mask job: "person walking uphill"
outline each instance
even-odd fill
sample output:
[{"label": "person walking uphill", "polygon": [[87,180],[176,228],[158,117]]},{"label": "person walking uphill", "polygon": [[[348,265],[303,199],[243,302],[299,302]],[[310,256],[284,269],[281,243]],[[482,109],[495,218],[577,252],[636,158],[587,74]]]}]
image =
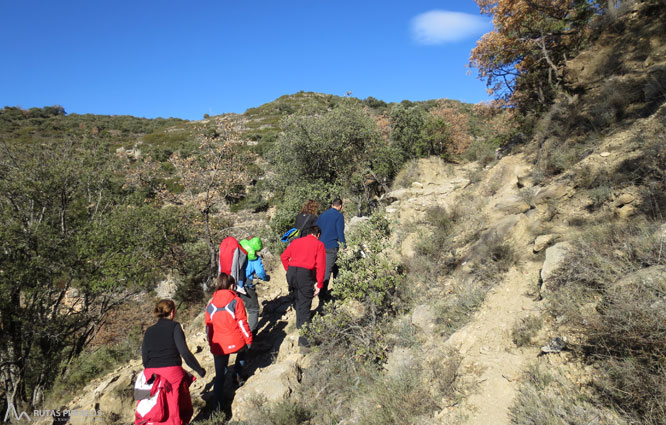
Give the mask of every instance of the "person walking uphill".
[{"label": "person walking uphill", "polygon": [[[324,244],[318,240],[322,230],[316,225],[305,230],[305,237],[294,240],[281,255],[281,261],[287,273],[287,280],[289,288],[289,292],[293,294],[294,306],[296,313],[296,325],[299,330],[311,320],[311,306],[313,298],[318,295],[323,285],[324,274],[326,265],[326,254]],[[299,347],[308,347],[307,339],[301,336],[298,341]]]},{"label": "person walking uphill", "polygon": [[234,369],[233,382],[239,386],[241,380],[240,375],[245,359],[246,352],[243,348],[252,344],[253,338],[247,322],[247,317],[243,300],[235,293],[235,282],[232,276],[220,273],[217,280],[218,284],[211,300],[207,305],[205,315],[206,332],[211,352],[213,354],[216,374],[213,389],[215,406],[219,406],[222,399],[224,383],[230,354],[237,353]]},{"label": "person walking uphill", "polygon": [[255,285],[253,282],[255,276],[260,279],[266,282],[270,281],[270,276],[265,271],[262,260],[258,253],[263,247],[260,237],[254,237],[250,239],[244,239],[240,241],[240,245],[247,253],[247,263],[245,277],[245,286],[244,284],[245,294],[240,295],[245,305],[248,317],[248,321],[251,331],[254,333],[257,327],[259,314],[259,303]]},{"label": "person walking uphill", "polygon": [[319,202],[312,200],[308,200],[303,206],[300,212],[297,216],[295,222],[294,227],[299,230],[299,237],[303,237],[305,229],[317,224],[318,219],[317,215],[319,208]]},{"label": "person walking uphill", "polygon": [[341,212],[342,206],[342,200],[336,197],[331,204],[331,208],[321,214],[316,224],[321,228],[321,234],[320,241],[325,245],[326,257],[326,267],[323,286],[320,295],[320,301],[329,301],[331,298],[329,288],[329,284],[331,275],[335,269],[335,265],[340,243],[346,248],[346,242],[344,234],[344,217]]},{"label": "person walking uphill", "polygon": [[166,401],[168,413],[167,419],[162,422],[150,422],[154,425],[184,425],[188,424],[193,414],[193,410],[189,388],[194,378],[182,368],[181,356],[188,366],[203,378],[207,372],[200,365],[187,346],[184,333],[180,324],[174,320],[176,313],[175,302],[166,299],[158,302],[155,308],[154,313],[158,320],[156,324],[148,328],[144,335],[142,346],[142,357],[145,377],[149,378],[154,374],[161,375],[170,385],[171,390],[166,392]]},{"label": "person walking uphill", "polygon": [[219,249],[219,253],[218,274],[225,274],[233,277],[237,287],[237,292],[243,294],[245,293],[244,286],[244,282],[246,278],[247,256],[247,252],[245,250],[234,237],[229,236],[221,241]]}]

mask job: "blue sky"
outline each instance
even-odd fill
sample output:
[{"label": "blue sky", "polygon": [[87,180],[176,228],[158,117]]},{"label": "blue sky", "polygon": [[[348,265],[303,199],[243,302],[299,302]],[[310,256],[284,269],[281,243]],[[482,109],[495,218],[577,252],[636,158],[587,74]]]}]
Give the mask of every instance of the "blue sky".
[{"label": "blue sky", "polygon": [[447,1],[405,0],[399,1],[349,0],[252,1],[210,0],[191,1],[105,0],[62,1],[2,0],[0,4],[0,36],[4,41],[0,50],[0,106],[20,106],[24,108],[60,104],[68,112],[201,119],[204,114],[238,113],[300,90],[342,95],[349,91],[357,98],[374,97],[389,102],[446,98],[475,103],[489,99],[483,82],[466,68],[471,50],[480,36],[491,29],[490,18],[481,16],[473,0]]}]

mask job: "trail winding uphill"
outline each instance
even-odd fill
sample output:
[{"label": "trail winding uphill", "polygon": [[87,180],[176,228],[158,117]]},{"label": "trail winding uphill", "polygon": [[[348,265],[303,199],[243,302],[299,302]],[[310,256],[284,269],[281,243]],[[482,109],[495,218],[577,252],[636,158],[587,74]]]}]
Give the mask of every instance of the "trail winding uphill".
[{"label": "trail winding uphill", "polygon": [[[535,185],[531,180],[530,166],[520,154],[503,158],[491,167],[481,170],[477,164],[453,165],[432,158],[418,161],[418,176],[405,188],[396,189],[387,195],[386,213],[394,230],[393,253],[403,259],[413,255],[419,239],[426,230],[421,224],[430,207],[438,206],[448,209],[462,205],[463,200],[473,199],[476,211],[466,211],[482,219],[476,222],[475,237],[459,248],[464,259],[452,273],[433,282],[444,298],[449,288],[456,285],[463,287],[475,279],[474,266],[489,261],[484,246],[497,239],[509,245],[514,253],[512,266],[497,279],[470,320],[445,339],[435,328],[434,305],[420,304],[410,313],[412,324],[421,327],[426,338],[418,350],[427,357],[435,358],[456,349],[461,357],[459,382],[464,390],[456,403],[446,403],[429,423],[484,425],[510,424],[510,408],[516,397],[523,373],[530,364],[536,361],[540,350],[533,345],[519,349],[512,339],[512,329],[526,317],[540,314],[541,301],[537,301],[541,271],[548,246],[572,236],[569,221],[585,213],[585,202],[575,193],[567,175],[552,181],[546,186]],[[288,304],[285,274],[277,258],[267,258],[272,281],[259,284],[258,291],[262,310],[259,327],[247,370],[249,377],[244,385],[235,391],[228,388],[230,412],[236,420],[244,420],[257,399],[276,401],[289,396],[299,384],[302,369],[310,367],[310,357],[299,354],[293,309]],[[129,423],[133,416],[133,402],[130,397],[132,382],[142,367],[138,359],[92,383],[68,404],[69,409],[101,409],[111,423]],[[214,375],[213,359],[207,349],[202,314],[184,326],[189,346],[208,373],[205,378],[196,380],[191,389],[195,410],[195,420],[208,418],[204,400],[209,392]],[[397,356],[393,352],[389,357],[389,368]],[[541,333],[539,340],[550,337]]]},{"label": "trail winding uphill", "polygon": [[[449,210],[465,197],[480,200],[475,203],[479,210],[466,212],[482,216],[478,240],[466,248],[465,260],[442,285],[465,285],[472,281],[474,264],[489,261],[482,247],[494,239],[510,245],[514,254],[514,264],[489,291],[479,309],[469,322],[446,339],[441,339],[434,333],[424,348],[434,354],[456,349],[461,357],[461,378],[467,391],[460,401],[443,409],[432,423],[453,423],[483,425],[510,424],[509,410],[514,401],[525,369],[536,360],[540,349],[534,347],[520,348],[513,342],[512,331],[522,320],[531,315],[539,315],[541,307],[537,300],[544,248],[557,239],[558,235],[541,235],[546,230],[556,228],[555,223],[544,224],[552,219],[552,205],[571,197],[572,191],[565,183],[555,182],[547,187],[534,186],[530,180],[531,168],[521,155],[504,157],[494,166],[484,171],[485,176],[473,184],[469,177],[480,171],[474,170],[475,164],[460,166],[446,165],[436,159],[422,160],[419,164],[418,179],[407,188],[394,191],[388,196],[398,199],[386,209],[388,214],[402,238],[401,256],[405,257],[416,254],[414,248],[423,230],[411,224],[420,221],[430,207],[439,206]],[[535,247],[535,240],[543,240],[547,241]]]}]

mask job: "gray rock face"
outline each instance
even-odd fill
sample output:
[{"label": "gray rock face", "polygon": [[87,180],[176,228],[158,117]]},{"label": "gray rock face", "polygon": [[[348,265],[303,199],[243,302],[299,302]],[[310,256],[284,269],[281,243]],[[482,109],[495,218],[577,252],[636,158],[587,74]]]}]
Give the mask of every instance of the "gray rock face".
[{"label": "gray rock face", "polygon": [[434,331],[436,318],[431,305],[418,305],[413,310],[411,319],[411,323],[424,331],[428,333],[432,333]]},{"label": "gray rock face", "polygon": [[539,204],[548,202],[550,200],[554,200],[561,199],[569,193],[569,189],[567,186],[560,184],[554,184],[544,188],[538,188],[535,190],[534,199],[535,204]]},{"label": "gray rock face", "polygon": [[162,281],[157,285],[156,290],[156,294],[158,298],[163,299],[173,299],[177,289],[177,283],[171,278]]},{"label": "gray rock face", "polygon": [[615,286],[620,287],[629,287],[627,286],[641,287],[646,286],[651,287],[655,287],[656,283],[666,287],[666,266],[659,265],[645,268],[629,274],[624,277],[615,283]]},{"label": "gray rock face", "polygon": [[568,242],[560,242],[546,249],[546,257],[540,273],[542,284],[542,290],[549,291],[549,279],[555,270],[556,270],[564,264],[565,259],[572,247]]},{"label": "gray rock face", "polygon": [[396,347],[389,355],[386,363],[384,366],[387,375],[393,377],[399,377],[403,371],[407,370],[415,366],[416,362],[416,357],[409,348],[401,347]]},{"label": "gray rock face", "polygon": [[[249,379],[237,392],[234,401],[234,418],[240,420],[248,420],[247,415],[251,413],[254,409],[253,401],[259,398],[267,402],[275,402],[283,399],[289,395],[300,380],[301,370],[297,360],[299,355],[295,354],[288,359],[282,362],[274,364],[262,370]],[[270,386],[266,384],[270,382]]]},{"label": "gray rock face", "polygon": [[369,220],[369,217],[363,217],[355,216],[354,218],[353,216],[349,222],[348,229],[350,229],[356,226]]}]

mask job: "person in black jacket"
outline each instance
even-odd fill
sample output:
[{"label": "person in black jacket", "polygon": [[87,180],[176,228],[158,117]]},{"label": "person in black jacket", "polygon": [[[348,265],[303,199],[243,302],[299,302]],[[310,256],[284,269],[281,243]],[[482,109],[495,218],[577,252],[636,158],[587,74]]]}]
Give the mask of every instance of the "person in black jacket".
[{"label": "person in black jacket", "polygon": [[158,302],[153,313],[158,319],[157,323],[147,329],[144,335],[142,346],[142,358],[146,376],[156,374],[161,376],[168,381],[171,386],[171,391],[167,393],[167,403],[169,415],[166,421],[159,424],[180,425],[188,424],[193,414],[193,410],[189,387],[194,378],[183,369],[181,357],[199,376],[204,377],[206,372],[188,348],[181,325],[174,320],[176,313],[175,303],[171,300],[165,299]]},{"label": "person in black jacket", "polygon": [[308,200],[303,206],[300,212],[296,218],[294,227],[299,229],[299,237],[304,237],[306,229],[317,224],[319,208],[319,202],[312,200]]}]

